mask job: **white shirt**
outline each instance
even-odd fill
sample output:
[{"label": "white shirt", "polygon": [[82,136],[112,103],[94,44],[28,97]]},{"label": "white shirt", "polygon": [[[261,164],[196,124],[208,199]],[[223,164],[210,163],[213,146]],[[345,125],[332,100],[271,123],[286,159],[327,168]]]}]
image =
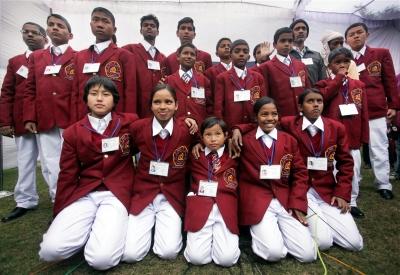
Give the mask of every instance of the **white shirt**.
[{"label": "white shirt", "polygon": [[[225,145],[224,145],[217,150],[218,158],[222,158],[221,157],[223,154],[225,147]],[[208,156],[212,151],[207,147],[205,147],[205,156]]]},{"label": "white shirt", "polygon": [[32,52],[31,50],[27,49],[25,53],[26,58],[30,58],[29,57]]},{"label": "white shirt", "polygon": [[149,53],[152,57],[153,59],[156,53],[156,47],[152,45],[148,42],[145,40],[143,40],[140,42],[147,52],[149,52]]},{"label": "white shirt", "polygon": [[321,116],[313,123],[312,123],[304,116],[303,115],[303,120],[302,129],[303,131],[309,127],[311,127],[315,129],[316,130],[320,129],[323,133],[324,129],[324,125]]},{"label": "white shirt", "polygon": [[289,66],[290,62],[291,64],[292,62],[289,54],[287,57],[281,55],[277,53],[276,56],[278,60],[288,66]]},{"label": "white shirt", "polygon": [[235,71],[238,77],[242,79],[246,79],[245,78],[247,75],[247,69],[245,66],[244,70],[241,69],[235,66],[234,67]]},{"label": "white shirt", "polygon": [[[165,127],[164,129],[155,117],[154,116],[152,123],[152,136],[160,135],[161,138],[164,139],[168,136],[164,134],[166,131],[171,137],[173,130],[173,118],[171,118]],[[161,132],[165,132],[163,133]]]},{"label": "white shirt", "polygon": [[354,59],[358,59],[361,55],[364,56],[365,54],[366,49],[366,45],[364,45],[362,49],[360,51],[356,51],[352,50],[351,51],[354,57]]},{"label": "white shirt", "polygon": [[103,52],[112,42],[112,40],[108,40],[108,41],[101,42],[93,45],[94,50],[99,54]]},{"label": "white shirt", "polygon": [[192,69],[191,69],[187,71],[186,72],[182,70],[181,65],[179,68],[179,75],[181,79],[183,75],[183,74],[187,73],[189,75],[190,79],[193,77],[193,73]]},{"label": "white shirt", "polygon": [[256,137],[257,141],[261,136],[265,145],[269,148],[271,148],[273,141],[273,140],[277,140],[277,131],[275,127],[270,133],[266,133],[258,126],[256,133]]},{"label": "white shirt", "polygon": [[232,62],[228,64],[224,63],[225,62],[220,62],[223,67],[227,70],[230,70],[228,69],[232,68]]},{"label": "white shirt", "polygon": [[[49,48],[51,54],[53,50],[54,53],[60,53],[57,55],[61,55],[64,54],[67,49],[69,46],[69,44],[65,44],[61,45],[58,46],[52,45]],[[55,48],[54,50],[52,49]]]},{"label": "white shirt", "polygon": [[89,114],[88,113],[88,118],[90,123],[92,127],[97,133],[102,134],[103,134],[106,129],[107,128],[109,123],[112,120],[111,113],[110,111],[107,115],[102,118],[98,118],[94,117]]},{"label": "white shirt", "polygon": [[305,45],[301,51],[300,48],[296,46],[293,46],[293,49],[297,52],[298,52],[301,57],[302,58],[303,58],[306,52],[306,47]]}]

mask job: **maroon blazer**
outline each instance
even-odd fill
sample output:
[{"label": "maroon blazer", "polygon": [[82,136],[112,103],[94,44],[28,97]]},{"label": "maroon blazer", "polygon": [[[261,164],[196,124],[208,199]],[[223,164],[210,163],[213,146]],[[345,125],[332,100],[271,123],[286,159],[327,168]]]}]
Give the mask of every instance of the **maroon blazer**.
[{"label": "maroon blazer", "polygon": [[322,80],[316,83],[315,86],[323,94],[324,100],[324,109],[323,114],[324,116],[341,122],[346,128],[350,149],[359,149],[362,144],[369,144],[369,124],[367,99],[365,91],[365,86],[363,82],[349,78],[348,79],[348,86],[347,91],[348,95],[348,99],[347,103],[354,103],[356,106],[358,111],[358,115],[346,116],[341,116],[339,105],[346,103],[345,97],[346,89],[343,85],[344,75],[337,75],[335,79],[330,79]]},{"label": "maroon blazer", "polygon": [[94,75],[91,73],[83,73],[83,68],[85,63],[96,63],[100,63],[99,71],[96,74],[110,78],[116,85],[120,96],[119,101],[116,107],[117,112],[136,113],[137,92],[136,91],[136,61],[134,55],[124,49],[119,48],[113,43],[111,43],[108,48],[103,51],[97,58],[92,46],[89,48],[81,51],[76,54],[74,61],[76,68],[76,76],[73,85],[73,91],[72,106],[77,109],[73,113],[72,120],[74,122],[84,117],[88,113],[87,106],[83,100],[84,86],[85,88],[86,82]]},{"label": "maroon blazer", "polygon": [[[209,80],[202,74],[198,73],[193,69],[193,76],[191,80],[187,84],[180,78],[178,70],[171,75],[166,78],[165,83],[166,83],[175,89],[178,101],[178,109],[175,115],[177,118],[184,117],[190,117],[195,119],[199,125],[200,125],[205,118],[213,113],[213,102],[210,84]],[[195,98],[191,98],[191,87],[203,87],[205,90],[205,99]]]},{"label": "maroon blazer", "polygon": [[222,73],[227,71],[223,65],[219,62],[219,63],[214,65],[206,70],[204,74],[210,80],[211,90],[213,94],[215,93],[216,83],[216,79],[218,75]]},{"label": "maroon blazer", "polygon": [[185,198],[185,185],[186,163],[190,152],[189,150],[192,142],[192,138],[186,125],[182,119],[174,120],[174,127],[173,132],[166,147],[162,160],[169,163],[169,172],[168,177],[149,175],[150,161],[155,160],[154,143],[152,133],[152,118],[147,118],[136,121],[131,127],[130,132],[134,140],[134,145],[141,153],[137,169],[131,202],[130,214],[137,215],[153,201],[157,194],[161,193],[164,194],[168,201],[175,210],[179,216],[183,216],[184,212]]},{"label": "maroon blazer", "polygon": [[303,92],[305,88],[310,88],[311,86],[307,73],[306,65],[305,65],[300,61],[293,57],[291,57],[293,68],[293,75],[301,78],[303,87],[292,88],[290,84],[290,79],[292,73],[289,67],[278,60],[276,56],[271,60],[263,63],[258,67],[258,71],[263,75],[265,84],[266,95],[274,99],[281,117],[292,115],[296,115],[299,113],[298,104],[298,96]]},{"label": "maroon blazer", "polygon": [[245,225],[251,225],[258,224],[262,219],[269,206],[272,199],[276,197],[286,210],[295,209],[307,214],[307,200],[306,195],[308,188],[308,179],[307,170],[300,154],[298,145],[295,139],[286,133],[279,131],[277,140],[275,144],[275,153],[272,162],[273,165],[281,165],[281,178],[276,180],[263,180],[259,178],[260,170],[260,166],[267,164],[267,158],[262,143],[262,139],[257,140],[255,137],[257,128],[255,128],[243,136],[243,145],[240,159],[239,170],[239,214],[240,224]]},{"label": "maroon blazer", "polygon": [[[247,69],[247,77],[243,80],[239,79],[233,67],[231,69],[217,76],[217,80],[216,89],[214,95],[214,114],[218,117],[222,118],[228,125],[230,127],[239,124],[247,123],[255,121],[255,116],[253,110],[253,106],[256,100],[266,95],[264,88],[264,81],[262,75],[256,72]],[[251,95],[249,101],[234,102],[234,90],[239,90],[242,88],[246,90],[250,90]]]},{"label": "maroon blazer", "polygon": [[[195,71],[203,74],[206,70],[212,66],[212,62],[211,55],[208,53],[204,51],[197,49],[197,54],[196,61],[194,67]],[[177,53],[175,52],[170,54],[167,58],[165,62],[166,70],[166,75],[170,75],[174,73],[179,70],[179,63],[177,59]]]},{"label": "maroon blazer", "polygon": [[15,136],[20,136],[29,132],[24,128],[23,117],[23,98],[26,85],[26,78],[16,73],[22,65],[28,68],[28,60],[26,57],[25,52],[24,54],[18,55],[12,58],[8,61],[7,71],[3,81],[0,98],[0,127],[6,126],[10,126],[14,127]]},{"label": "maroon blazer", "polygon": [[38,131],[46,131],[52,129],[53,127],[66,128],[70,125],[71,105],[71,93],[73,80],[75,77],[75,65],[73,61],[75,51],[69,46],[65,52],[55,63],[62,66],[59,73],[54,75],[44,75],[45,67],[53,64],[51,54],[49,48],[35,51],[30,55],[28,64],[29,70],[23,102],[23,119],[24,123],[29,122],[36,122]]},{"label": "maroon blazer", "polygon": [[[227,147],[221,158],[221,167],[215,174],[211,180],[218,182],[217,196],[215,198],[203,196],[186,196],[185,231],[196,232],[200,230],[206,223],[213,206],[216,203],[226,225],[233,234],[239,234],[238,224],[237,185],[238,187],[237,176],[237,160],[229,158]],[[191,153],[189,165],[192,176],[192,181],[190,191],[197,194],[200,180],[208,180],[208,169],[209,161],[203,152],[201,153],[200,158],[196,160]]]},{"label": "maroon blazer", "polygon": [[[130,200],[134,179],[134,173],[132,157],[132,138],[129,132],[129,126],[138,118],[136,114],[132,114],[112,113],[112,119],[103,135],[98,134],[92,127],[87,116],[82,119],[65,130],[63,134],[64,139],[60,162],[60,171],[58,179],[55,201],[53,212],[56,216],[62,209],[100,187],[103,186],[114,194],[129,211]],[[110,152],[102,153],[102,137],[119,137],[120,143],[119,150]]]},{"label": "maroon blazer", "polygon": [[[324,125],[324,134],[323,132],[324,143],[321,156],[328,157],[328,171],[322,171],[309,170],[309,183],[317,192],[324,201],[329,204],[333,196],[339,197],[349,202],[351,194],[353,171],[353,158],[349,152],[349,148],[345,126],[339,122],[328,118],[322,117]],[[309,135],[307,130],[302,131],[302,117],[289,116],[281,119],[281,125],[283,129],[293,135],[298,141],[300,152],[306,164],[307,157],[313,156],[311,148]],[[337,161],[336,166],[338,172],[336,176],[336,182],[333,173],[334,168],[333,163],[335,159]]]},{"label": "maroon blazer", "polygon": [[365,53],[366,54],[355,61],[358,66],[364,62],[366,69],[360,72],[359,79],[365,83],[368,102],[369,119],[373,119],[387,116],[386,115],[388,108],[395,109],[400,109],[400,105],[397,90],[396,78],[392,59],[389,50],[381,48],[371,48],[367,46]]},{"label": "maroon blazer", "polygon": [[[151,56],[145,49],[142,44],[130,44],[123,47],[122,48],[127,50],[135,55],[136,65],[137,93],[137,112],[140,118],[149,117],[153,115],[150,108],[150,98],[151,92],[160,80],[166,76],[166,68],[162,66],[165,62],[166,56],[157,49],[154,59]],[[152,60],[160,62],[160,70],[154,70],[148,69],[148,60]]]}]

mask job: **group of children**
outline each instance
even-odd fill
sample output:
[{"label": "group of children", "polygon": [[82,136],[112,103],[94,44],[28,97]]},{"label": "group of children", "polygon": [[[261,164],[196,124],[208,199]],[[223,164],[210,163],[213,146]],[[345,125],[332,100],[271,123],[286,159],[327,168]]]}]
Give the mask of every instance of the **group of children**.
[{"label": "group of children", "polygon": [[[317,249],[327,249],[334,243],[356,252],[363,248],[363,241],[351,214],[358,216],[356,204],[360,178],[360,145],[371,142],[378,187],[383,198],[393,198],[389,181],[384,177],[386,161],[379,156],[385,146],[380,124],[398,108],[398,99],[392,88],[393,65],[388,50],[364,48],[368,30],[362,22],[351,25],[344,36],[353,51],[362,52],[360,61],[356,61],[361,81],[349,77],[348,70],[354,54],[344,47],[332,48],[328,56],[330,77],[311,86],[306,64],[290,55],[294,37],[292,28],[284,27],[275,32],[273,44],[277,54],[269,61],[269,45],[260,44],[260,58],[267,61],[249,69],[245,66],[250,57],[250,48],[245,40],[219,39],[215,51],[221,62],[211,67],[210,55],[196,48],[192,43],[196,33],[192,18],[186,17],[179,21],[176,33],[182,43],[176,52],[166,57],[154,46],[160,22],[153,14],[141,18],[140,31],[144,39],[141,43],[118,47],[112,40],[116,30],[114,15],[106,8],[95,8],[92,13],[90,25],[97,42],[84,51],[74,52],[68,44],[73,35],[68,21],[60,15],[52,14],[47,18],[47,31],[52,46],[43,50],[47,38],[44,29],[31,21],[23,25],[22,35],[31,52],[11,60],[1,93],[0,134],[8,136],[17,135],[19,176],[15,194],[17,206],[3,221],[8,221],[23,215],[38,204],[34,178],[35,159],[40,154],[43,174],[54,202],[54,219],[41,242],[39,256],[46,261],[58,261],[69,257],[84,247],[84,256],[89,265],[101,270],[109,269],[121,262],[136,262],[145,258],[153,243],[153,253],[164,259],[174,259],[183,248],[182,225],[187,233],[186,245],[183,255],[188,262],[195,264],[215,263],[224,266],[234,265],[240,256],[239,241],[239,225],[249,226],[253,252],[267,261],[278,261],[289,253],[303,263],[316,260]],[[29,158],[21,156],[30,146]]]}]

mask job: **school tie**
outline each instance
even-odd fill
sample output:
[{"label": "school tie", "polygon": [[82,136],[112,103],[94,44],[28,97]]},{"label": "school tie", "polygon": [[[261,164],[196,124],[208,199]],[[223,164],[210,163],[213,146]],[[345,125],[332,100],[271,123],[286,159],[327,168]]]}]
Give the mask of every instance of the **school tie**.
[{"label": "school tie", "polygon": [[221,165],[220,158],[219,160],[218,153],[216,152],[211,152],[210,155],[211,164],[213,168],[213,172],[215,173],[220,169]]},{"label": "school tie", "polygon": [[101,52],[97,45],[93,45],[95,46],[93,47],[95,52],[98,54],[102,53]]},{"label": "school tie", "polygon": [[149,49],[149,51],[148,51],[152,58],[154,59],[154,58],[156,54],[156,48],[153,46],[152,45]]},{"label": "school tie", "polygon": [[107,125],[105,119],[100,119],[98,122],[98,123],[97,127],[96,132],[100,134],[103,134],[105,130],[107,127]]},{"label": "school tie", "polygon": [[355,60],[357,60],[363,55],[359,52],[357,52],[355,55]]},{"label": "school tie", "polygon": [[291,63],[289,58],[285,58],[284,60],[284,64],[288,66],[291,64],[289,63]]},{"label": "school tie", "polygon": [[59,56],[61,53],[61,49],[59,47],[55,46],[52,47],[52,52],[55,56]]},{"label": "school tie", "polygon": [[169,134],[168,130],[164,129],[162,129],[159,134],[159,135],[163,140],[167,138],[169,135]]},{"label": "school tie", "polygon": [[181,77],[184,82],[187,83],[189,82],[191,78],[190,75],[186,72],[181,76],[183,77]]},{"label": "school tie", "polygon": [[313,137],[317,134],[318,130],[318,128],[314,125],[309,125],[307,128],[307,129],[312,137]]}]

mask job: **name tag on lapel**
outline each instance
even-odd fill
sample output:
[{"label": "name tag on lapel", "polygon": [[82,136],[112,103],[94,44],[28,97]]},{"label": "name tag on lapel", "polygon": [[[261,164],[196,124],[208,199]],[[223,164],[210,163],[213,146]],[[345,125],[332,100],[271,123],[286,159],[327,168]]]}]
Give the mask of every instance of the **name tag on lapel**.
[{"label": "name tag on lapel", "polygon": [[162,176],[167,177],[168,175],[169,163],[165,162],[154,161],[150,161],[149,174],[152,175]]},{"label": "name tag on lapel", "polygon": [[250,90],[238,90],[234,91],[234,102],[249,101],[250,99]]},{"label": "name tag on lapel", "polygon": [[147,63],[148,69],[155,70],[160,70],[160,63],[158,61],[148,60]]},{"label": "name tag on lapel", "polygon": [[327,158],[325,157],[308,157],[307,160],[307,169],[312,170],[327,171]]},{"label": "name tag on lapel", "polygon": [[302,87],[303,85],[300,77],[298,76],[294,76],[296,77],[290,77],[290,83],[292,88],[298,87]]},{"label": "name tag on lapel", "polygon": [[21,65],[21,66],[16,73],[21,76],[25,78],[27,78],[28,74],[28,69],[25,65]]},{"label": "name tag on lapel", "polygon": [[342,116],[357,115],[358,113],[358,111],[355,104],[353,103],[349,104],[340,104],[339,107],[340,111]]},{"label": "name tag on lapel", "polygon": [[110,138],[102,139],[102,150],[103,154],[105,152],[115,151],[119,149],[119,137],[112,137],[114,138]]},{"label": "name tag on lapel", "polygon": [[216,197],[217,193],[218,186],[218,182],[214,181],[202,180],[200,180],[199,184],[198,195],[212,197]]},{"label": "name tag on lapel", "polygon": [[99,71],[100,63],[85,63],[83,69],[83,73],[97,73]]},{"label": "name tag on lapel", "polygon": [[61,68],[61,65],[49,65],[45,67],[44,75],[48,75],[53,74],[53,75],[58,74]]},{"label": "name tag on lapel", "polygon": [[281,175],[281,165],[261,165],[260,168],[260,179],[280,179]]}]

